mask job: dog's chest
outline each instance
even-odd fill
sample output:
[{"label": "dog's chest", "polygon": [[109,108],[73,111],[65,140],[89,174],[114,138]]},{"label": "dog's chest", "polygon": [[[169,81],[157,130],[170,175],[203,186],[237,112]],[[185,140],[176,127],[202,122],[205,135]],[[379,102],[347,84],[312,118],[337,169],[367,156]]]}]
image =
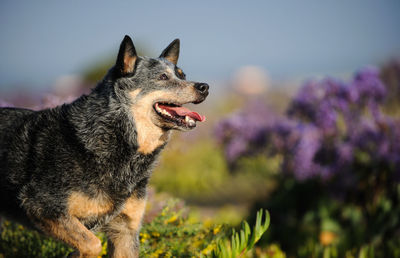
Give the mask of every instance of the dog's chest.
[{"label": "dog's chest", "polygon": [[124,207],[127,200],[133,196],[137,198],[145,198],[147,183],[151,173],[153,165],[157,158],[161,148],[149,155],[137,154],[132,156],[130,160],[114,172],[104,176],[99,184],[92,187],[89,195],[85,190],[70,192],[67,204],[68,213],[80,219],[89,228],[95,229],[105,224],[120,213]]},{"label": "dog's chest", "polygon": [[104,193],[100,193],[93,196],[89,196],[88,194],[78,191],[74,191],[69,195],[67,207],[68,209],[68,214],[81,219],[84,219],[92,217],[96,217],[104,215],[111,213],[115,209],[113,201]]},{"label": "dog's chest", "polygon": [[[116,217],[124,210],[131,199],[145,199],[146,184],[142,184],[137,188],[127,197],[123,199],[119,198],[113,199],[108,195],[104,193],[100,193],[94,196],[90,196],[81,192],[72,192],[68,200],[68,205],[67,207],[69,215],[77,218],[90,229],[95,230],[95,231],[105,225]],[[134,213],[137,212],[134,207],[129,210]]]},{"label": "dog's chest", "polygon": [[68,214],[71,216],[76,217],[88,228],[95,231],[101,227],[106,224],[119,214],[124,207],[126,202],[121,200],[117,201],[111,199],[103,193],[100,193],[96,196],[89,196],[86,194],[79,192],[73,192],[70,196],[68,200]]}]

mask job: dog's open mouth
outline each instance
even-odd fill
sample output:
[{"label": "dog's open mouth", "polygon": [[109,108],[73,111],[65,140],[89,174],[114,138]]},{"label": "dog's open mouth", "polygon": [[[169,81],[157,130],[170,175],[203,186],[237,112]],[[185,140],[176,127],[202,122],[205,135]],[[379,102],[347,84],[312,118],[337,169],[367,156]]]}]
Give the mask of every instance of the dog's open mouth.
[{"label": "dog's open mouth", "polygon": [[196,112],[192,111],[187,108],[183,107],[180,105],[169,103],[164,103],[158,102],[154,104],[154,108],[158,115],[160,115],[164,120],[170,121],[174,123],[180,127],[185,127],[190,129],[195,127],[197,121],[203,122],[206,119],[205,116],[201,115]]}]

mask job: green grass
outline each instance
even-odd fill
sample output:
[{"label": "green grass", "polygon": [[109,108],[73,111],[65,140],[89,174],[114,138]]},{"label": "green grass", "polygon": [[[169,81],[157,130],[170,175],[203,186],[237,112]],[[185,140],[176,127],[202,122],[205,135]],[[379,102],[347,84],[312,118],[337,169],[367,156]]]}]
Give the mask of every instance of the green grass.
[{"label": "green grass", "polygon": [[189,147],[181,140],[174,139],[173,148],[168,148],[164,151],[159,165],[154,172],[150,182],[158,192],[167,192],[175,196],[183,199],[192,204],[211,206],[222,206],[226,204],[239,204],[248,203],[256,199],[261,198],[267,194],[274,186],[271,177],[275,174],[279,167],[279,159],[275,157],[269,159],[264,156],[260,156],[255,159],[242,159],[238,164],[237,173],[230,173],[222,152],[218,146],[212,141],[207,139],[191,142]]}]

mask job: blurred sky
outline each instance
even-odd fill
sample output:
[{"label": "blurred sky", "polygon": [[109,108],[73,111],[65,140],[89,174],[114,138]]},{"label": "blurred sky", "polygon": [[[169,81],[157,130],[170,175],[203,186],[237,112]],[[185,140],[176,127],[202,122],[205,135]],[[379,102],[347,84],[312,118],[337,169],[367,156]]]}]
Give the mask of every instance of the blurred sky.
[{"label": "blurred sky", "polygon": [[400,0],[379,0],[323,1],[317,0],[289,1],[116,1],[85,0],[57,1],[52,0],[40,1],[29,1],[1,0],[0,5],[0,91],[19,85],[30,85],[38,87],[47,87],[60,75],[79,73],[83,69],[107,56],[116,55],[119,44],[125,34],[130,34],[137,43],[158,54],[175,38],[181,38],[181,56],[179,62],[191,80],[226,80],[240,67],[246,65],[258,65],[268,70],[272,80],[276,80],[324,74],[332,75],[350,72],[366,64],[380,64],[392,56],[400,56]]}]

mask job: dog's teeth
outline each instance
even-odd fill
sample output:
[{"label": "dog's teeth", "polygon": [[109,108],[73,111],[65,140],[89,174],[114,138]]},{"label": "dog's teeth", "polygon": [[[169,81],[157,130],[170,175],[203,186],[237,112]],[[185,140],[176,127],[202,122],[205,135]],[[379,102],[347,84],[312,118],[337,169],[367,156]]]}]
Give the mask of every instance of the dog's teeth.
[{"label": "dog's teeth", "polygon": [[190,126],[194,126],[196,123],[191,117],[187,116],[185,116],[185,122]]}]

